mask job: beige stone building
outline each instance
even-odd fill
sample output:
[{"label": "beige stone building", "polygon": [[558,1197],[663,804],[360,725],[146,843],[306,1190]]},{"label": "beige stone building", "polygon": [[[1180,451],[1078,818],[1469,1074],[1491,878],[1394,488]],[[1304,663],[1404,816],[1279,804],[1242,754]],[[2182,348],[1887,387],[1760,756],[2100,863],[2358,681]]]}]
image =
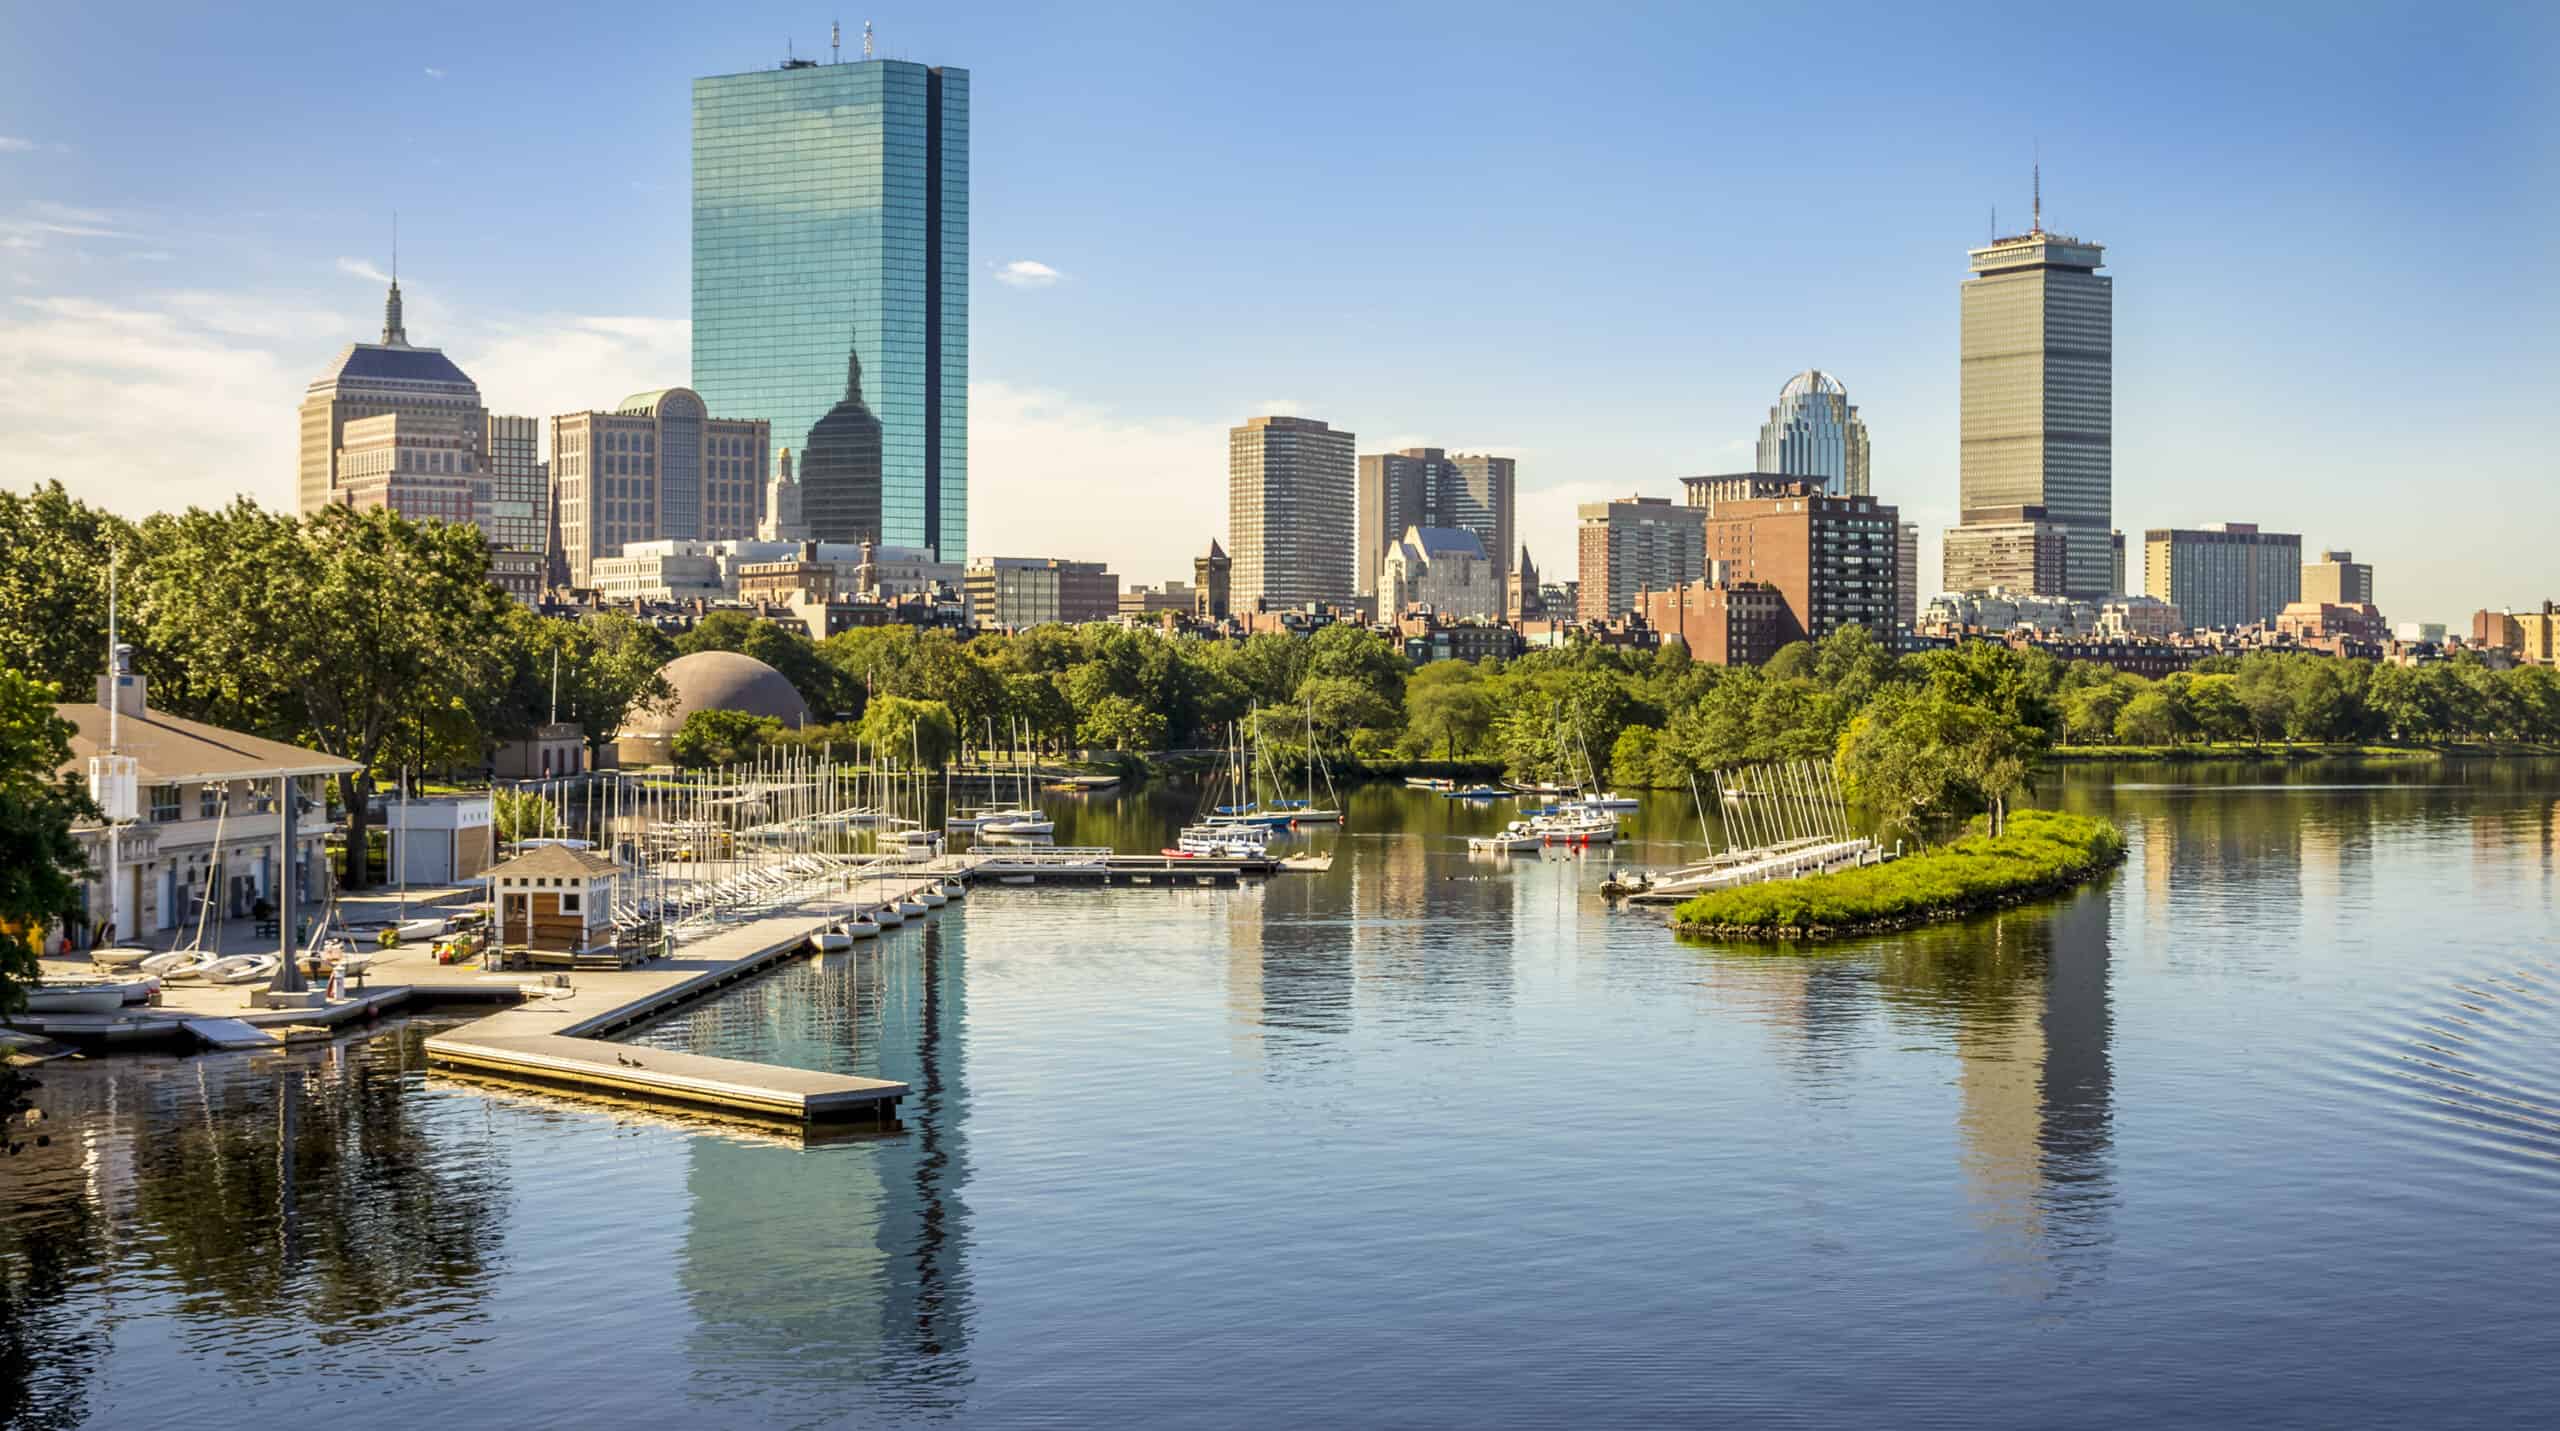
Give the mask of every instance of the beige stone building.
[{"label": "beige stone building", "polygon": [[559,415],[552,419],[552,474],[558,499],[561,543],[573,586],[588,586],[596,559],[618,555],[627,544],[666,540],[682,542],[752,539],[757,535],[766,488],[768,425],[762,420],[711,418],[698,395],[686,388],[671,388],[628,397],[616,410]]},{"label": "beige stone building", "polygon": [[1664,590],[1705,576],[1705,506],[1675,505],[1669,499],[1633,496],[1623,500],[1583,504],[1578,509],[1579,617],[1588,622],[1622,616],[1635,606],[1639,592]]},{"label": "beige stone building", "polygon": [[[301,408],[297,509],[307,514],[333,502],[344,502],[342,465],[348,424],[387,415],[451,424],[461,430],[485,434],[488,416],[475,383],[438,349],[414,347],[408,341],[403,323],[400,291],[394,281],[387,298],[382,342],[350,344],[308,388]],[[471,469],[486,474],[479,450],[485,437],[473,437]]]},{"label": "beige stone building", "polygon": [[1357,593],[1356,436],[1315,419],[1262,415],[1230,430],[1230,596],[1238,610],[1297,608],[1322,604],[1348,604]]},{"label": "beige stone building", "polygon": [[2345,606],[2370,605],[2375,601],[2372,564],[2355,562],[2351,550],[2323,550],[2319,562],[2303,565],[2300,600],[2305,603],[2322,603]]},{"label": "beige stone building", "polygon": [[1040,558],[980,558],[970,561],[964,579],[964,596],[969,622],[980,627],[1020,630],[1050,622],[1071,624],[1112,619],[1120,610],[1120,578],[1102,563]]}]

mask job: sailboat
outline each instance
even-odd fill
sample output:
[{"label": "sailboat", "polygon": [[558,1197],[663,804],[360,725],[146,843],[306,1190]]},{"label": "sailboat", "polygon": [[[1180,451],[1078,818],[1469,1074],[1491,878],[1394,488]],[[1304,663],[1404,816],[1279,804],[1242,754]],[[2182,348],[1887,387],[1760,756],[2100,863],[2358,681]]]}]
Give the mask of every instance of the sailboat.
[{"label": "sailboat", "polygon": [[[1056,823],[1034,804],[1031,789],[1031,762],[1027,759],[1022,768],[1020,797],[1012,809],[978,815],[976,827],[979,833],[1010,837],[1052,835]],[[1024,734],[1017,723],[1014,734],[1018,745]]]},{"label": "sailboat", "polygon": [[[1305,777],[1306,798],[1287,804],[1291,824],[1339,824],[1343,816],[1339,809],[1316,806],[1313,801],[1313,789],[1320,759],[1313,732],[1312,710],[1312,692],[1310,690],[1306,714],[1306,732],[1307,754]],[[1326,778],[1329,799],[1333,795],[1328,772]]]}]

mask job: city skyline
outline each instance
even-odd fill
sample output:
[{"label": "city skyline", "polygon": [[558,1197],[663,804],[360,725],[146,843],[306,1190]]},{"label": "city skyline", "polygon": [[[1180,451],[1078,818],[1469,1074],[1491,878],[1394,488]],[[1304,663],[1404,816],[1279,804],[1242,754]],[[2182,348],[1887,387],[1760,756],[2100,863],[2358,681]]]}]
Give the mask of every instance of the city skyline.
[{"label": "city skyline", "polygon": [[[972,552],[1046,550],[1159,582],[1224,525],[1217,438],[1246,412],[1318,412],[1380,451],[1429,442],[1521,458],[1520,541],[1561,553],[1579,501],[1674,489],[1678,473],[1744,469],[1775,377],[1809,364],[1849,375],[1882,459],[1873,490],[1923,527],[1924,590],[1936,589],[1937,532],[1957,519],[1957,322],[1947,255],[2024,215],[2033,145],[2043,145],[2046,226],[2102,236],[2127,290],[2116,320],[2115,527],[2130,533],[2256,514],[2321,546],[2351,547],[2387,574],[2391,616],[2437,620],[2540,599],[2537,536],[2556,515],[2535,395],[2553,360],[2549,297],[2472,270],[2406,263],[2444,218],[2534,232],[2553,200],[2501,157],[2550,122],[2531,82],[2553,26],[2521,6],[2446,37],[2434,60],[2466,76],[2450,95],[2417,72],[2374,90],[2366,72],[2399,60],[2391,22],[2324,17],[2324,42],[2269,84],[2263,60],[2292,44],[2301,15],[2236,19],[2205,54],[2174,18],[2111,21],[2116,58],[2098,73],[2049,73],[2087,30],[2001,39],[1967,62],[2014,73],[1997,99],[1880,58],[1959,54],[1918,17],[1869,17],[1871,94],[1813,123],[1849,170],[1793,215],[1784,258],[1688,221],[1774,163],[1743,144],[1668,142],[1792,111],[1782,85],[1755,79],[1711,93],[1650,53],[1705,22],[1746,42],[1762,17],[1618,18],[1558,41],[1573,58],[1630,62],[1601,111],[1579,116],[1554,96],[1473,131],[1402,102],[1287,122],[1246,112],[1235,73],[1069,104],[1066,74],[1109,39],[1041,14],[881,19],[888,54],[971,69],[973,96]],[[86,84],[81,56],[118,50],[94,16],[29,14],[0,118],[0,328],[0,436],[17,442],[12,486],[61,475],[80,495],[134,512],[249,496],[292,506],[292,431],[278,418],[328,351],[367,332],[398,206],[410,323],[473,375],[493,412],[555,414],[687,376],[686,86],[697,76],[820,53],[824,18],[785,7],[621,26],[613,84],[565,82],[552,61],[593,36],[585,22],[508,14],[504,45],[472,43],[502,12],[463,6],[428,54],[388,18],[336,17],[286,62],[274,19],[151,14],[173,53],[120,55],[117,86]],[[1258,161],[1317,151],[1342,173],[1344,205],[1433,172],[1493,175],[1526,142],[1530,175],[1501,192],[1525,204],[1458,255],[1313,241],[1339,220],[1253,198]],[[595,224],[490,226],[475,212],[407,197],[468,172],[552,187]],[[1329,83],[1352,89],[1434,30],[1422,15],[1361,19],[1357,47],[1321,47]],[[2469,508],[2411,509],[2399,482],[2420,468],[2486,473],[2504,520],[2482,529]],[[2415,393],[2454,369],[2480,375],[2473,416],[2452,433],[2409,419]],[[388,50],[420,64],[353,112],[318,76]],[[323,125],[381,159],[374,167],[289,163],[268,136]],[[113,413],[173,406],[184,448],[117,443]],[[1170,64],[1227,51],[1214,21],[1194,16],[1148,41]],[[1340,338],[1350,312],[1420,335],[1388,354]],[[2275,233],[2319,227],[2333,240],[2272,266],[2254,261]],[[1279,74],[1321,53],[1302,36],[1233,62]],[[1197,216],[1243,205],[1267,221],[1210,235]],[[1474,302],[1486,283],[1536,267],[1495,314]],[[1887,120],[1918,105],[1930,116],[1902,133]],[[1147,501],[1093,503],[1103,482]],[[1211,309],[1250,323],[1185,325]]]}]

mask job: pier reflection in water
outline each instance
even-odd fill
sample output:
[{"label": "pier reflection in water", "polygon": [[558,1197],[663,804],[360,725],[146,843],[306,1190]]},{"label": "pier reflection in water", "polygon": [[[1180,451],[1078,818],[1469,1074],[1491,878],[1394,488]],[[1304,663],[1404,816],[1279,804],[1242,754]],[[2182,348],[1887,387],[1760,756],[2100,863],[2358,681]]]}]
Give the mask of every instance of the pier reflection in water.
[{"label": "pier reflection in water", "polygon": [[[1465,1423],[1839,1419],[1979,1425],[2500,1421],[2552,1391],[2541,1316],[2560,1280],[2527,1254],[2560,1232],[2560,967],[2548,940],[2560,894],[2560,769],[2527,764],[2203,775],[2181,769],[2068,772],[2049,793],[2127,824],[2128,867],[2099,888],[1988,918],[1808,951],[1681,943],[1595,897],[1609,862],[1675,859],[1696,823],[1676,801],[1638,812],[1632,849],[1470,860],[1459,838],[1508,814],[1379,786],[1352,791],[1332,870],[1240,889],[982,890],[929,923],[752,981],[641,1032],[641,1043],[902,1079],[916,1087],[899,1130],[820,1143],[422,1073],[414,1023],[321,1054],[108,1060],[45,1070],[53,1144],[0,1164],[0,1422],[268,1426],[354,1412],[368,1425],[1373,1421],[1397,1407]],[[1149,847],[1189,810],[1164,790],[1054,801],[1061,842]]]}]

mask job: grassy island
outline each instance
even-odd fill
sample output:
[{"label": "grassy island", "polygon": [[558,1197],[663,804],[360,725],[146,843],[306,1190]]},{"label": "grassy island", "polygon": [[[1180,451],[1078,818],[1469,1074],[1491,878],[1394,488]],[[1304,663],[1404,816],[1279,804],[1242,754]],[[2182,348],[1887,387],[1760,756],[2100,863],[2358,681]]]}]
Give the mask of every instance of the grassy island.
[{"label": "grassy island", "polygon": [[2000,836],[1987,834],[1978,820],[1975,833],[1885,864],[1706,893],[1677,906],[1673,923],[1680,932],[1722,938],[1789,939],[1836,937],[1950,919],[2068,889],[2115,865],[2123,855],[2122,835],[2108,820],[2059,812],[2030,810],[2011,813]]}]

